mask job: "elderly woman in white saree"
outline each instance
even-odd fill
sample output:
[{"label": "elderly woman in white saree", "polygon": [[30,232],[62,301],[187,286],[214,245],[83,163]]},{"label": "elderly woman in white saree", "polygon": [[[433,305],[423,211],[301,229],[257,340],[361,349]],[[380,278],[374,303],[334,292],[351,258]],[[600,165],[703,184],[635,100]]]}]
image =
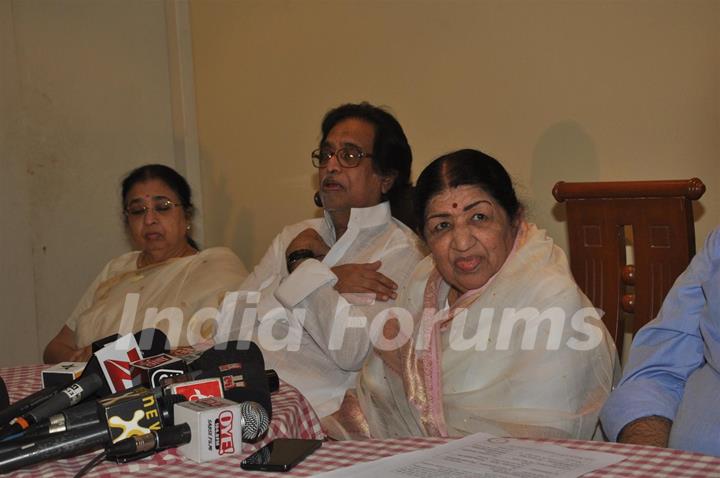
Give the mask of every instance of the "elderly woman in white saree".
[{"label": "elderly woman in white saree", "polygon": [[46,363],[88,360],[92,342],[114,334],[122,335],[146,328],[156,328],[165,332],[172,347],[188,345],[210,341],[216,330],[216,320],[209,320],[211,311],[221,308],[226,291],[235,291],[247,274],[241,260],[230,249],[217,247],[201,251],[190,235],[193,209],[190,187],[185,179],[173,169],[163,165],[151,164],[134,169],[122,182],[122,199],[127,229],[136,250],[119,256],[108,263],[87,290],[66,323],[46,347],[44,357]]},{"label": "elderly woman in white saree", "polygon": [[574,282],[564,254],[544,232],[525,222],[508,174],[496,160],[476,150],[460,150],[437,159],[422,172],[416,187],[417,212],[422,235],[433,253],[417,266],[404,297],[398,302],[404,310],[390,311],[384,328],[358,378],[356,388],[347,393],[340,411],[323,420],[323,426],[332,438],[381,438],[407,436],[455,436],[481,432],[516,437],[591,438],[595,431],[599,412],[611,388],[616,355],[613,343],[593,307]]}]

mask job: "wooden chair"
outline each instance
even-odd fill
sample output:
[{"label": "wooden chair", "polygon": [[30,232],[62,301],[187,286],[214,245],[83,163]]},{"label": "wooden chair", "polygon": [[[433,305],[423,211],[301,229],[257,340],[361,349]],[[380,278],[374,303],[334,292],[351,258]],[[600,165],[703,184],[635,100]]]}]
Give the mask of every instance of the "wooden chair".
[{"label": "wooden chair", "polygon": [[[558,202],[566,204],[571,271],[579,285],[595,306],[604,311],[603,321],[613,337],[619,353],[623,351],[623,335],[626,329],[624,313],[633,318],[629,328],[633,334],[657,315],[664,298],[679,274],[685,270],[695,253],[695,240],[692,201],[700,198],[706,190],[701,179],[693,178],[688,180],[579,183],[557,182],[553,189],[553,195]],[[626,246],[632,246],[634,260],[627,261]]]}]

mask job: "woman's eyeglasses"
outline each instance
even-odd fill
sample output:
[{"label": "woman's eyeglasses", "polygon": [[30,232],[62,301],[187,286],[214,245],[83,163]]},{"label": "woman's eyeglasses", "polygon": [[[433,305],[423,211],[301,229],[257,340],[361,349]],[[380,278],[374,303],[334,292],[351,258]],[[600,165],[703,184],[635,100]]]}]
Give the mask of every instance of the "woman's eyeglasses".
[{"label": "woman's eyeglasses", "polygon": [[145,205],[137,204],[133,204],[127,207],[124,212],[127,217],[144,217],[147,212],[151,209],[156,213],[160,215],[167,215],[174,207],[182,207],[180,203],[175,203],[169,200],[161,200],[153,203],[153,205],[149,207]]}]

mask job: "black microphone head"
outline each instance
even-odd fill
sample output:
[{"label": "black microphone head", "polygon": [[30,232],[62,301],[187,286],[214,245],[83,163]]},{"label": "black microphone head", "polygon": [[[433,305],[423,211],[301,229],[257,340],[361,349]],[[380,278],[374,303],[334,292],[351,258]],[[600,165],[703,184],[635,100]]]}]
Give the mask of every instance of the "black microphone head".
[{"label": "black microphone head", "polygon": [[268,431],[270,419],[263,406],[256,402],[247,401],[240,404],[240,412],[242,419],[242,437],[244,441],[252,442],[256,441]]},{"label": "black microphone head", "polygon": [[9,397],[6,385],[1,376],[0,378],[0,410],[2,410],[6,409],[9,405]]},{"label": "black microphone head", "polygon": [[238,363],[244,366],[246,365],[254,369],[259,365],[264,374],[264,361],[261,350],[255,343],[248,341],[241,341],[236,340],[217,344],[206,350],[194,361],[190,364],[190,368],[196,370],[205,370],[216,369],[221,366],[232,363]]},{"label": "black microphone head", "polygon": [[202,353],[200,357],[190,364],[191,369],[201,371],[197,379],[220,377],[223,383],[224,397],[237,402],[253,401],[257,402],[263,406],[268,416],[272,417],[272,408],[268,380],[265,374],[265,366],[261,350],[255,343],[246,341],[232,341],[218,344]]},{"label": "black microphone head", "polygon": [[162,420],[165,425],[170,425],[174,423],[174,405],[188,400],[185,396],[178,394],[167,394],[158,399],[161,406],[161,410]]},{"label": "black microphone head", "polygon": [[120,338],[119,334],[115,334],[108,336],[93,342],[92,342],[91,346],[91,350],[93,354],[104,347],[106,345],[116,341]]},{"label": "black microphone head", "polygon": [[157,448],[159,450],[165,449],[171,447],[176,447],[190,442],[192,437],[191,434],[191,428],[186,422],[178,425],[164,427],[156,432]]},{"label": "black microphone head", "polygon": [[95,355],[91,356],[84,369],[80,377],[80,378],[88,376],[93,374],[97,375],[102,378],[102,384],[100,388],[95,392],[95,397],[104,397],[110,395],[112,392],[108,384],[104,378],[104,374],[102,370],[97,357]]},{"label": "black microphone head", "polygon": [[161,330],[154,328],[146,328],[134,334],[136,340],[144,358],[150,357],[169,352],[171,348],[166,334]]}]

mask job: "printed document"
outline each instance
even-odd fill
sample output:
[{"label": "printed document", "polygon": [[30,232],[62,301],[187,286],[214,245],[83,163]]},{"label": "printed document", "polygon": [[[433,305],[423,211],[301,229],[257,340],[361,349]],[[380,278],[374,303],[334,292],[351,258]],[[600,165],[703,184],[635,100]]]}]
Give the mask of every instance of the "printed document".
[{"label": "printed document", "polygon": [[342,477],[375,478],[380,476],[390,478],[475,478],[479,477],[508,478],[575,478],[587,473],[624,460],[626,456],[608,453],[573,449],[557,445],[524,440],[497,437],[482,433],[478,433],[433,448],[419,450],[349,467],[342,468],[316,476],[325,478]]}]

